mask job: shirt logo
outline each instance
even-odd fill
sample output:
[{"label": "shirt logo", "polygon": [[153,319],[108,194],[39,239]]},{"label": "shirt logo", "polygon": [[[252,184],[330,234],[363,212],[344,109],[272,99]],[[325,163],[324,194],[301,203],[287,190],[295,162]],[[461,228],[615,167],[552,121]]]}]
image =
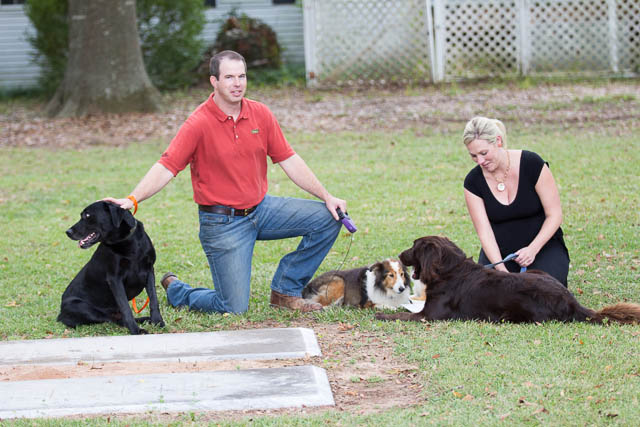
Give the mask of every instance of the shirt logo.
[{"label": "shirt logo", "polygon": [[259,129],[255,128],[257,129],[252,129],[251,132],[253,134],[257,134],[259,133]]}]

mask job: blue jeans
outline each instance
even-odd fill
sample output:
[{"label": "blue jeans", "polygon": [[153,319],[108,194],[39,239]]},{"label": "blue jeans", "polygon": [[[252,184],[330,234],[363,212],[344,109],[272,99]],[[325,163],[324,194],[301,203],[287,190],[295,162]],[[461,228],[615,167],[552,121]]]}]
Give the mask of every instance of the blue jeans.
[{"label": "blue jeans", "polygon": [[302,289],[312,277],[337,238],[342,223],[335,220],[324,204],[319,201],[291,198],[274,197],[266,195],[255,211],[245,217],[217,214],[199,211],[201,244],[208,260],[215,289],[203,288],[194,288],[179,280],[174,280],[167,289],[167,299],[173,307],[184,306],[203,312],[238,313],[247,312],[249,303],[252,256],[256,240],[271,240],[303,236],[296,250],[288,254],[281,259],[271,283],[271,289],[284,295],[301,296]]}]

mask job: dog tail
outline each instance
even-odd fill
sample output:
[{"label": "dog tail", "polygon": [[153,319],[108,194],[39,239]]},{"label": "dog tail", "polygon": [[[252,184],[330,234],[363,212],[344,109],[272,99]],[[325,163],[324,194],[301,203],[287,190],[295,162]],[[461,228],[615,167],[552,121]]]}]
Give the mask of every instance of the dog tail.
[{"label": "dog tail", "polygon": [[607,306],[596,312],[596,314],[602,318],[599,320],[608,319],[623,324],[636,324],[640,323],[640,304],[630,303],[618,303],[613,305]]}]

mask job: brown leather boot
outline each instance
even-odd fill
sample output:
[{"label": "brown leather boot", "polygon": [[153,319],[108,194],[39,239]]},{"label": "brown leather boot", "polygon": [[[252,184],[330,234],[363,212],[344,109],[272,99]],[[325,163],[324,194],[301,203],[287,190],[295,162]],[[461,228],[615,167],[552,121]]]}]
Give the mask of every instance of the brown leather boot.
[{"label": "brown leather boot", "polygon": [[272,290],[271,293],[270,302],[271,306],[281,308],[286,308],[292,310],[298,310],[302,312],[309,312],[322,310],[324,308],[321,304],[309,301],[299,297],[285,295],[278,292]]},{"label": "brown leather boot", "polygon": [[160,282],[162,286],[165,290],[166,291],[169,286],[173,281],[177,279],[177,277],[174,273],[170,272],[166,272],[162,277],[160,281]]}]

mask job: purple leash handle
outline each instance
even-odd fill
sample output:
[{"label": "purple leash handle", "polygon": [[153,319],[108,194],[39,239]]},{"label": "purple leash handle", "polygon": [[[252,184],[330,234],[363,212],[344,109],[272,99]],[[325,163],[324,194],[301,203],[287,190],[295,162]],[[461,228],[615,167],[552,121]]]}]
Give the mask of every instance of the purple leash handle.
[{"label": "purple leash handle", "polygon": [[351,233],[355,233],[357,230],[357,228],[354,223],[349,216],[348,213],[343,213],[339,207],[337,209],[336,207],[336,212],[339,217],[340,220],[347,230]]}]

